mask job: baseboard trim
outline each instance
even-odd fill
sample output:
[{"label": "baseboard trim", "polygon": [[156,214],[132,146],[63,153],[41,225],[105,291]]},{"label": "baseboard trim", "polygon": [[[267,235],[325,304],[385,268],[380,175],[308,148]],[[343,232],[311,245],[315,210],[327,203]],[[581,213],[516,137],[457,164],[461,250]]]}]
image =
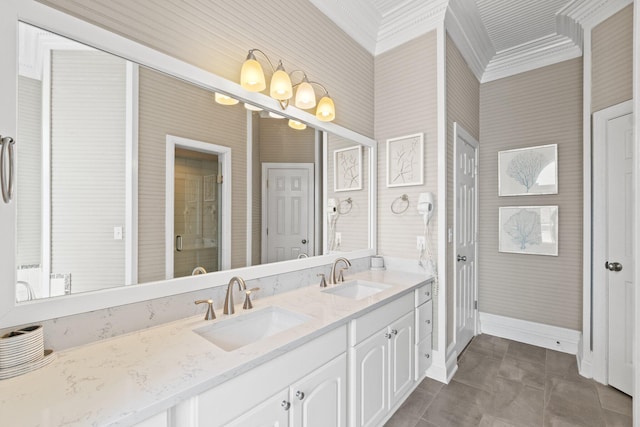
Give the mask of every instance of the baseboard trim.
[{"label": "baseboard trim", "polygon": [[578,353],[578,347],[581,337],[580,331],[512,318],[486,313],[480,312],[480,331],[487,334],[509,339],[520,342],[575,355]]},{"label": "baseboard trim", "polygon": [[426,372],[426,376],[437,381],[447,384],[450,382],[458,368],[457,361],[457,353],[451,354],[446,360],[444,365],[438,362],[445,359],[440,355],[438,350],[433,350],[433,362]]}]

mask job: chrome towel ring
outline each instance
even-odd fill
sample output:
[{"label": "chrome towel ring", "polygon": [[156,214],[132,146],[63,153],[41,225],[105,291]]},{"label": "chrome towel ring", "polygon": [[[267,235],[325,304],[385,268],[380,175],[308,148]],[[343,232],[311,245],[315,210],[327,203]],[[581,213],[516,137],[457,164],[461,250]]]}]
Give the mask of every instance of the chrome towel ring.
[{"label": "chrome towel ring", "polygon": [[410,205],[409,198],[407,194],[403,194],[395,199],[394,200],[391,204],[391,211],[395,214],[401,214],[405,212],[406,212]]},{"label": "chrome towel ring", "polygon": [[353,206],[353,201],[351,197],[350,197],[346,199],[339,202],[337,210],[339,214],[348,214],[351,210]]},{"label": "chrome towel ring", "polygon": [[[2,137],[0,134],[0,185],[3,199],[5,203],[9,203],[11,200],[13,195],[14,173],[14,148],[15,142],[13,138],[9,137]],[[6,155],[8,158],[8,163],[5,159]]]}]

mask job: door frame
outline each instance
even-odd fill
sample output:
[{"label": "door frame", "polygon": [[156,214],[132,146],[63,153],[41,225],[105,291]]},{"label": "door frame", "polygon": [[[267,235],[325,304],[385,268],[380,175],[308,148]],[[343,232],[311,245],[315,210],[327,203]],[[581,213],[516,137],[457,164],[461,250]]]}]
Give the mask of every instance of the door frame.
[{"label": "door frame", "polygon": [[[592,176],[592,205],[591,277],[592,307],[592,349],[593,353],[592,364],[592,375],[595,380],[604,384],[608,384],[608,341],[609,337],[608,328],[608,278],[605,270],[600,264],[596,264],[595,260],[605,258],[607,250],[604,244],[607,238],[606,221],[607,216],[606,199],[606,181],[598,178],[605,176],[607,171],[606,164],[606,125],[609,120],[628,114],[633,114],[633,101],[629,100],[593,113]],[[602,283],[606,286],[595,286],[596,283]]]},{"label": "door frame", "polygon": [[[261,181],[261,254],[260,252],[261,263],[267,263],[267,238],[266,229],[268,210],[267,173],[268,169],[307,169],[309,174],[308,185],[309,221],[307,225],[308,233],[308,248],[315,251],[315,247],[316,238],[315,234],[316,228],[316,201],[314,163],[287,163],[263,162],[261,169],[262,170]],[[306,254],[313,257],[315,253],[312,255]]]},{"label": "door frame", "polygon": [[474,270],[474,336],[478,334],[480,328],[477,302],[478,298],[478,244],[477,240],[478,232],[478,195],[479,181],[478,174],[479,142],[457,122],[453,122],[453,127],[453,233],[453,237],[451,257],[452,257],[452,274],[453,278],[452,285],[452,291],[453,299],[450,304],[453,310],[453,339],[451,345],[452,348],[458,350],[457,333],[457,307],[456,303],[457,281],[458,277],[455,262],[458,251],[457,244],[457,234],[458,212],[456,200],[457,200],[457,141],[459,137],[471,145],[475,148],[475,169],[476,167],[475,180],[476,187],[475,196],[475,212],[473,220],[475,223],[474,229],[476,234],[474,256],[476,267]]},{"label": "door frame", "polygon": [[218,246],[220,261],[219,270],[226,270],[231,268],[231,188],[232,181],[231,168],[231,148],[214,144],[166,134],[165,207],[165,279],[174,279],[174,262],[173,258],[174,242],[174,206],[175,154],[175,148],[182,148],[218,156],[220,167],[218,173],[223,177],[220,194],[220,229]]}]

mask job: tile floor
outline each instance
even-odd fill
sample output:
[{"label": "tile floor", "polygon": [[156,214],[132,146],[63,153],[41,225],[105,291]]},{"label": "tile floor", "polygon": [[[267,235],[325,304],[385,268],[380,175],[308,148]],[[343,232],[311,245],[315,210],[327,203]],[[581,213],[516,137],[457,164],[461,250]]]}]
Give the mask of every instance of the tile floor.
[{"label": "tile floor", "polygon": [[458,364],[458,370],[449,384],[445,385],[428,378],[424,380],[384,427],[455,427],[478,426],[483,427],[542,426],[600,426],[605,427],[632,426],[632,406],[630,397],[614,389],[584,378],[578,374],[575,356],[487,335],[478,335],[463,353]]}]

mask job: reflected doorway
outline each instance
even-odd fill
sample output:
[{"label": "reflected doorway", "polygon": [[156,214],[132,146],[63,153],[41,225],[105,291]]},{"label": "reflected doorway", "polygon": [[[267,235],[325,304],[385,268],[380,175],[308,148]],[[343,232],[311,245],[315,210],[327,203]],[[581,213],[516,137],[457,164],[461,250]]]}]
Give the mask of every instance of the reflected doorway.
[{"label": "reflected doorway", "polygon": [[230,174],[225,173],[230,153],[229,148],[192,140],[167,136],[167,238],[166,243],[167,255],[166,278],[183,277],[198,273],[219,271],[229,267],[229,257],[228,244],[225,240],[229,229],[224,223],[228,218],[229,194],[229,184]]}]

